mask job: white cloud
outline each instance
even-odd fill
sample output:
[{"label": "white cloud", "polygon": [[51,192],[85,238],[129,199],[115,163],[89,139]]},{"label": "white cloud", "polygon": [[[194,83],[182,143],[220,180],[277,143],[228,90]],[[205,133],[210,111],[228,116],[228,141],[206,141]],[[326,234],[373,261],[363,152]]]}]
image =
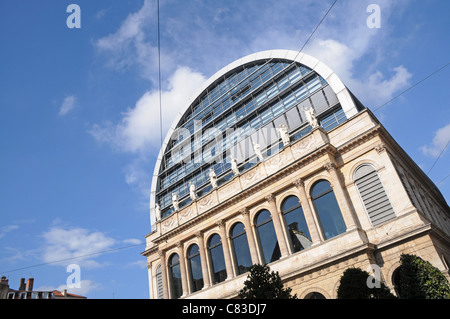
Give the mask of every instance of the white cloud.
[{"label": "white cloud", "polygon": [[143,243],[142,240],[135,238],[131,238],[129,239],[123,240],[123,244],[124,243],[132,245],[139,245]]},{"label": "white cloud", "polygon": [[60,107],[59,111],[59,115],[62,116],[63,116],[70,112],[75,106],[76,101],[76,97],[73,95],[72,95],[65,97]]},{"label": "white cloud", "polygon": [[154,78],[154,72],[157,60],[157,47],[152,45],[147,38],[147,32],[155,15],[156,9],[153,1],[145,0],[142,8],[138,11],[128,15],[116,32],[108,35],[93,42],[95,48],[101,53],[107,54],[107,65],[113,69],[124,70],[134,66],[138,67],[144,77],[150,79]]},{"label": "white cloud", "polygon": [[45,245],[42,256],[43,262],[52,263],[59,261],[64,265],[74,263],[88,267],[97,267],[101,264],[94,260],[98,253],[111,249],[116,242],[113,238],[109,237],[103,233],[96,231],[92,232],[86,229],[80,228],[66,228],[55,226],[48,231],[43,233]]},{"label": "white cloud", "polygon": [[[400,14],[404,1],[396,2],[381,0],[376,3],[381,7],[382,20],[381,29],[371,29],[367,27],[366,20],[369,15],[365,10],[369,2],[363,1],[359,2],[349,2],[340,6],[336,6],[315,35],[304,51],[322,61],[330,67],[353,93],[368,107],[377,107],[393,98],[396,94],[410,85],[411,73],[402,65],[392,66],[385,57],[387,53],[383,52],[383,45],[389,44],[392,25],[389,20],[396,14]],[[394,54],[391,49],[390,54]]]},{"label": "white cloud", "polygon": [[0,228],[0,238],[1,238],[7,235],[6,234],[19,228],[19,227],[20,226],[12,224],[14,225],[8,225],[1,227]]},{"label": "white cloud", "polygon": [[[159,102],[159,93],[156,89],[144,93],[136,103],[135,107],[126,111],[123,115],[121,122],[115,125],[108,122],[102,125],[95,124],[89,132],[100,142],[106,142],[118,149],[127,152],[143,152],[147,151],[152,147],[159,147],[161,138],[160,129]],[[163,138],[176,116],[186,104],[191,96],[206,80],[204,76],[186,67],[179,67],[168,81],[168,88],[161,93],[163,126]],[[127,183],[134,183],[136,180],[135,171],[130,171],[127,177]]]},{"label": "white cloud", "polygon": [[441,153],[441,152],[445,151],[444,148],[449,145],[448,144],[450,140],[450,124],[447,125],[437,130],[433,139],[431,143],[431,145],[425,145],[420,148],[424,155],[432,157],[438,157]]}]

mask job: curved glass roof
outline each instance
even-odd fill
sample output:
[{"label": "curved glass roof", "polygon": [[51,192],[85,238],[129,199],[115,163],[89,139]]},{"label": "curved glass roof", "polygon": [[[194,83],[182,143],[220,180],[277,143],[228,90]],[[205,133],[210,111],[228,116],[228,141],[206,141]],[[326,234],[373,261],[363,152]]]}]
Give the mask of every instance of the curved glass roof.
[{"label": "curved glass roof", "polygon": [[165,150],[158,175],[156,194],[156,202],[160,205],[164,217],[172,212],[172,194],[176,193],[180,200],[180,208],[190,202],[189,189],[191,183],[195,185],[198,197],[210,191],[209,170],[213,169],[217,175],[219,186],[233,176],[231,172],[231,156],[237,159],[240,171],[244,171],[258,162],[253,145],[258,143],[264,156],[272,154],[283,145],[275,130],[285,124],[293,140],[309,132],[309,127],[302,109],[305,105],[313,107],[323,127],[329,129],[346,119],[344,112],[340,109],[337,97],[323,78],[309,68],[299,63],[281,59],[268,59],[252,62],[239,66],[217,79],[197,97],[180,120]]}]

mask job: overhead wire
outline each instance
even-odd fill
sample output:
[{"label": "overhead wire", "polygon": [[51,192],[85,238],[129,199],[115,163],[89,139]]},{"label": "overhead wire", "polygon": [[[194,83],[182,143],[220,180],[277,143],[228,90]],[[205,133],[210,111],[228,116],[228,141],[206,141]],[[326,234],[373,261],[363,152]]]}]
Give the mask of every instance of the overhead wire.
[{"label": "overhead wire", "polygon": [[161,46],[160,25],[160,2],[161,1],[157,0],[157,36],[158,58],[158,80],[159,90],[158,88],[159,96],[159,107],[160,129],[160,140],[161,146],[163,143],[163,135],[162,114],[162,86],[161,81],[162,83],[161,76]]}]

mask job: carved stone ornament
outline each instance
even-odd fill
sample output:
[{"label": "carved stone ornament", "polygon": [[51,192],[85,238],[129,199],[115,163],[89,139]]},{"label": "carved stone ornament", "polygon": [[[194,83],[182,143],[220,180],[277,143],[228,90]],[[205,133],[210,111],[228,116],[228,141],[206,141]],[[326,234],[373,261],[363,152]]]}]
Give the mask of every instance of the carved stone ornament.
[{"label": "carved stone ornament", "polygon": [[302,187],[304,187],[304,183],[303,179],[299,178],[295,180],[294,179],[293,183],[297,188]]},{"label": "carved stone ornament", "polygon": [[265,196],[265,198],[269,203],[274,202],[275,202],[275,196],[272,194],[268,194],[270,195]]},{"label": "carved stone ornament", "polygon": [[195,233],[196,238],[202,238],[203,234],[201,231],[199,231]]},{"label": "carved stone ornament", "polygon": [[243,208],[239,210],[239,211],[242,216],[246,216],[249,215],[249,211],[248,208]]},{"label": "carved stone ornament", "polygon": [[333,170],[337,167],[336,166],[335,164],[331,162],[326,162],[328,163],[325,163],[323,167],[328,171]]},{"label": "carved stone ornament", "polygon": [[375,150],[379,153],[381,153],[385,151],[386,149],[386,144],[382,143],[378,144],[380,145],[375,146]]}]

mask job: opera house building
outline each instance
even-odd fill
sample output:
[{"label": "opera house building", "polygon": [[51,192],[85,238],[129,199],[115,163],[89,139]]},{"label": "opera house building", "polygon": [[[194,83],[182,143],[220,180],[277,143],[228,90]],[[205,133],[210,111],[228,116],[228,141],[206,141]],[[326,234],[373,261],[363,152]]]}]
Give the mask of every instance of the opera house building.
[{"label": "opera house building", "polygon": [[450,208],[437,187],[399,145],[368,108],[364,107],[332,70],[319,60],[306,54],[282,49],[256,53],[237,60],[216,73],[182,106],[163,143],[153,173],[150,200],[151,229],[146,237],[146,248],[142,254],[147,259],[150,299],[202,298],[236,298],[253,264],[266,264],[280,275],[285,287],[291,288],[298,298],[336,298],[338,284],[344,270],[350,267],[379,270],[380,279],[395,293],[395,277],[402,253],[415,254],[430,262],[448,277],[450,254]]}]

